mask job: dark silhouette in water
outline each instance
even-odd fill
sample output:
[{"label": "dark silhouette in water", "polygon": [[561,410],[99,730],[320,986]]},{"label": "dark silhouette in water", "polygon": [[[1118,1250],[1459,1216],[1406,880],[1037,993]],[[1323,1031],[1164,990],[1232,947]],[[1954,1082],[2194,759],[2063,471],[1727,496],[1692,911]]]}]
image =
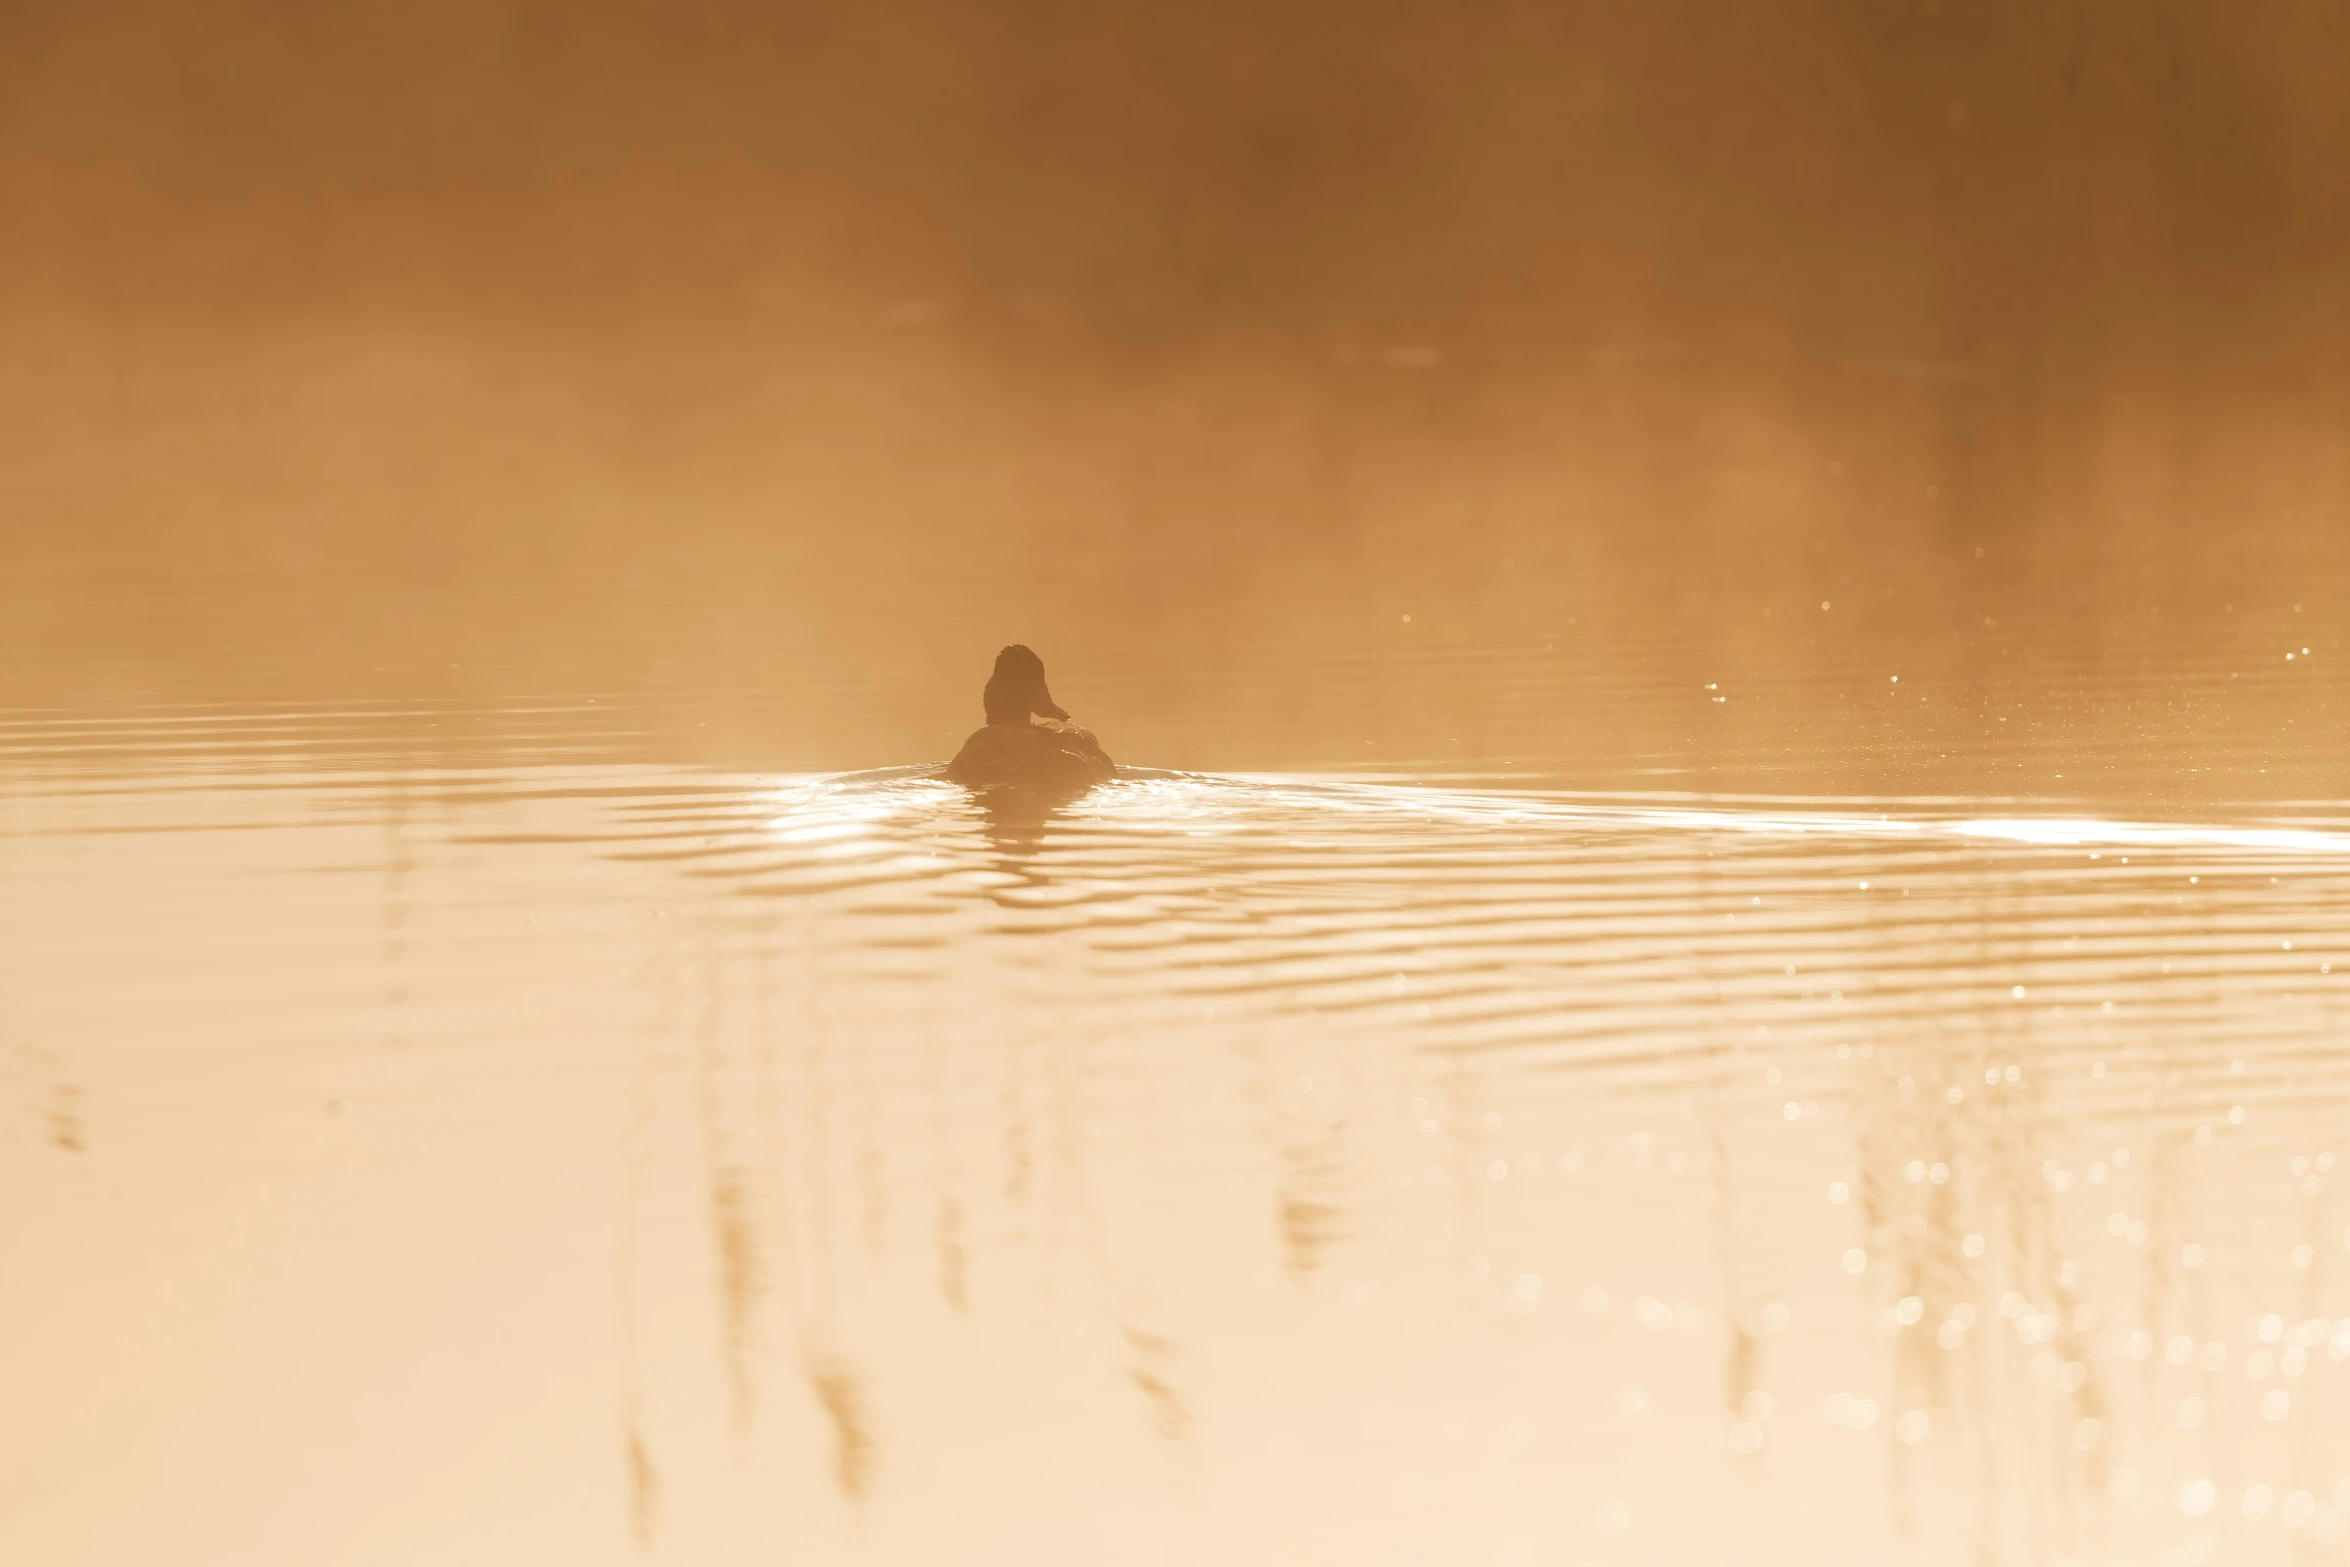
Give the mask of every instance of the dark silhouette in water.
[{"label": "dark silhouette in water", "polygon": [[948,777],[973,788],[1013,788],[1044,795],[1075,793],[1114,775],[1114,765],[1091,733],[1068,722],[1069,714],[1051,700],[1041,659],[1023,644],[1002,648],[982,697],[988,724],[971,735],[948,768]]}]

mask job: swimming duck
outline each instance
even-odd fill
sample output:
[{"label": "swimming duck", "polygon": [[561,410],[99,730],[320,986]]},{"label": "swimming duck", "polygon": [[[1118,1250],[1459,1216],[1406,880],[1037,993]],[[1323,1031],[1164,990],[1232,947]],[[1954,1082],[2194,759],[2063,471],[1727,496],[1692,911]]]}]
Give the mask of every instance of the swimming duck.
[{"label": "swimming duck", "polygon": [[1025,645],[1009,645],[1000,651],[982,697],[987,724],[969,737],[946,771],[949,777],[970,787],[1014,787],[1038,793],[1070,793],[1115,776],[1114,765],[1091,733],[1069,722],[1069,715],[1050,696],[1041,659]]}]

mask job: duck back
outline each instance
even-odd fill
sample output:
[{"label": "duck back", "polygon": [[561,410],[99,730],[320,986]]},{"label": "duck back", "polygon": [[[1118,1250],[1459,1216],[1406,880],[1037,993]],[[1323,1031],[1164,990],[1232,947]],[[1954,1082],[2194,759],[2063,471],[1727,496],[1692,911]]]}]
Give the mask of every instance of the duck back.
[{"label": "duck back", "polygon": [[1073,793],[1114,776],[1115,767],[1092,734],[1071,724],[1024,721],[992,723],[974,732],[949,765],[947,776],[970,787],[1014,787],[1040,793]]}]

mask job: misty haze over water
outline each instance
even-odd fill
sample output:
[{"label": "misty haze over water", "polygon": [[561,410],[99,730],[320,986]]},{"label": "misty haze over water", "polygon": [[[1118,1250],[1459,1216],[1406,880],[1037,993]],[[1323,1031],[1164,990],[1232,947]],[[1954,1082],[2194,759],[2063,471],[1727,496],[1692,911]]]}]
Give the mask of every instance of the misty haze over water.
[{"label": "misty haze over water", "polygon": [[[2157,686],[2127,732],[2174,745],[2230,724],[2162,690],[2334,625],[2350,464],[2350,214],[2337,173],[2346,28],[2321,7],[1842,5],[1725,16],[1714,6],[1053,7],[340,8],[331,18],[266,7],[32,8],[12,26],[0,192],[16,237],[0,258],[11,691],[39,704],[757,690],[779,705],[727,727],[727,743],[767,765],[866,766],[927,755],[960,721],[973,660],[1022,635],[1163,734],[1166,763],[1291,765],[1456,755],[1441,706],[1487,705],[1520,664],[1407,697],[1434,656],[1559,653],[1544,705],[1456,742],[1480,762],[1582,755],[1600,724],[1571,695],[1590,681],[1740,682],[1750,709],[1840,735],[1826,685],[1929,676],[1959,705],[2004,702],[2020,658]],[[1676,748],[1740,720],[1684,707],[1643,721],[1642,748]],[[1947,754],[1961,733],[1924,725],[1899,744]]]},{"label": "misty haze over water", "polygon": [[[2154,1563],[2326,1559],[2350,1529],[2341,1028],[2350,700],[2350,14],[2297,3],[1223,4],[31,4],[0,17],[0,1179],[0,1367],[28,1395],[0,1432],[0,1553],[44,1560],[893,1560],[1617,1563],[1684,1559]],[[1042,653],[1057,697],[1132,770],[1073,803],[1012,805],[927,776],[976,723],[990,659],[1011,641]]]}]

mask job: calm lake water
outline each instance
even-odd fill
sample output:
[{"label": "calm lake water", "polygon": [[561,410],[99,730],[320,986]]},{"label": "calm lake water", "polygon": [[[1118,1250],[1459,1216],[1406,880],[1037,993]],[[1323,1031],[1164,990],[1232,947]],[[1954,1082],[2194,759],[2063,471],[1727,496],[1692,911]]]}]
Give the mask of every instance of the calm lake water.
[{"label": "calm lake water", "polygon": [[[690,736],[754,731],[799,695],[18,707],[0,725],[0,1046],[3,1050],[0,1534],[21,1561],[1066,1563],[2257,1562],[2323,1559],[2350,1534],[2350,1205],[2350,829],[2330,654],[2279,609],[2268,624],[2187,654],[2033,659],[1997,682],[1847,663],[1737,681],[1658,650],[1597,673],[1541,647],[1389,653],[1274,674],[1406,765],[1183,773],[1142,768],[1050,814],[993,811],[919,769],[824,775],[733,766]],[[1217,712],[1159,704],[1056,662],[1056,690],[1133,763],[1201,755]]]},{"label": "calm lake water", "polygon": [[[2135,1567],[2350,1562],[2350,4],[1219,3],[0,2],[0,1567]],[[975,723],[990,660],[1019,641],[1126,772],[1054,811],[995,808],[934,776]]]}]

